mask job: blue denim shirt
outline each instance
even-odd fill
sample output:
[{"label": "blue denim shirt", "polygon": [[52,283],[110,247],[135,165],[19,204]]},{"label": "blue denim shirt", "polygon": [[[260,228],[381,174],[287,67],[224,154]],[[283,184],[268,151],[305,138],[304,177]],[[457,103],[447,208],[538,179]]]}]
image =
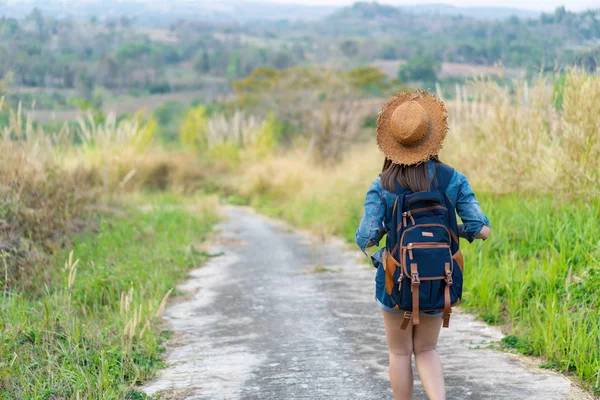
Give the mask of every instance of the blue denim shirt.
[{"label": "blue denim shirt", "polygon": [[[380,175],[372,183],[366,195],[363,217],[356,232],[355,239],[358,246],[365,253],[368,244],[378,245],[380,240],[392,225],[391,221],[385,221],[387,207],[392,208],[396,197],[395,193],[385,190],[381,185]],[[467,178],[461,173],[456,170],[447,189],[446,193],[455,206],[457,212],[463,223],[459,228],[460,236],[472,243],[484,226],[489,226],[489,221],[482,211],[480,205],[476,199]],[[372,256],[373,265],[377,268],[381,263],[382,248]],[[436,165],[435,161],[428,161],[430,180],[435,173]],[[387,215],[392,215],[391,211]]]}]

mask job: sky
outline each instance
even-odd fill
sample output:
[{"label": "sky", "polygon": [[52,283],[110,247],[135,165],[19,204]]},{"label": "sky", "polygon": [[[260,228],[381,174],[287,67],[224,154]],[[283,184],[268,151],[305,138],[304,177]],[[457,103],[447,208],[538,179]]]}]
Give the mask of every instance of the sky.
[{"label": "sky", "polygon": [[[600,8],[600,0],[499,0],[427,0],[423,1],[413,0],[380,0],[379,2],[383,3],[401,5],[439,3],[450,4],[463,7],[478,6],[492,6],[513,7],[525,9],[549,11],[553,10],[562,5],[566,5],[567,9],[577,11],[592,8]],[[323,4],[334,5],[348,5],[354,3],[354,0],[269,0],[278,3],[306,4],[323,5]]]}]

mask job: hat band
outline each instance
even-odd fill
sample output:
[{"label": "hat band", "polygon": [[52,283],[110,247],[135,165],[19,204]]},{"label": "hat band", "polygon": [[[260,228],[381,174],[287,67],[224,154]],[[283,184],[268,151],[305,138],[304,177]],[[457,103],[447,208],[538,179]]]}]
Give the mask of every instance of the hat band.
[{"label": "hat band", "polygon": [[430,136],[432,128],[431,120],[431,116],[429,116],[428,123],[428,129],[425,135],[417,142],[410,145],[406,145],[399,143],[402,146],[409,149],[417,147],[423,144],[427,139]]}]

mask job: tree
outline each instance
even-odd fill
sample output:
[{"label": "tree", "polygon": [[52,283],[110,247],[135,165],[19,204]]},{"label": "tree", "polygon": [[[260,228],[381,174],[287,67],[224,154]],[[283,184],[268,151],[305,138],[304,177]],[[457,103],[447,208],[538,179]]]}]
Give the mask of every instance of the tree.
[{"label": "tree", "polygon": [[88,73],[88,72],[84,70],[79,73],[75,86],[78,92],[79,96],[86,100],[91,100],[93,96],[95,84],[95,80],[93,76]]},{"label": "tree", "polygon": [[65,65],[62,72],[63,74],[63,84],[65,88],[73,88],[75,83],[75,71],[72,69],[67,65]]},{"label": "tree", "polygon": [[98,66],[96,70],[96,77],[101,85],[110,88],[116,86],[118,79],[119,71],[119,67],[117,63],[110,57],[106,57],[99,61]]},{"label": "tree", "polygon": [[391,43],[387,43],[381,47],[378,52],[378,57],[385,60],[393,60],[398,59],[398,54],[397,47],[395,44]]},{"label": "tree", "polygon": [[199,106],[188,111],[188,112],[183,119],[179,129],[181,144],[185,147],[206,150],[208,139],[206,135],[208,124],[208,118],[206,114],[206,108],[203,106]]},{"label": "tree", "polygon": [[441,68],[439,64],[427,57],[421,56],[417,56],[408,60],[408,62],[400,67],[398,78],[404,82],[422,82],[427,84],[431,84],[437,81],[437,74]]},{"label": "tree", "polygon": [[577,65],[586,71],[592,73],[596,72],[599,65],[600,57],[598,54],[600,54],[600,48],[596,48],[582,54],[577,57]]},{"label": "tree", "polygon": [[121,27],[125,28],[129,28],[131,25],[131,20],[126,16],[121,16],[120,21],[120,23]]},{"label": "tree", "polygon": [[237,78],[240,74],[241,63],[240,62],[240,56],[239,51],[235,50],[237,51],[232,52],[230,56],[228,66],[227,65],[226,77],[229,82],[231,82]]},{"label": "tree", "polygon": [[346,57],[350,58],[354,57],[358,54],[359,50],[359,47],[357,42],[353,40],[345,40],[340,44],[340,48],[342,52]]},{"label": "tree", "polygon": [[14,74],[13,73],[9,71],[0,80],[0,97],[6,89],[8,87],[12,84],[14,78]]},{"label": "tree", "polygon": [[[248,77],[233,84],[238,99],[236,104],[254,114],[265,116],[272,112],[278,120],[287,124],[287,131],[310,136],[307,157],[315,152],[320,162],[329,163],[339,160],[347,147],[359,133],[364,118],[380,106],[380,102],[363,103],[358,101],[358,90],[350,83],[347,75],[339,71],[316,67],[297,67],[281,71],[269,68],[259,68]],[[376,70],[364,69],[372,76],[367,81],[378,80]]]},{"label": "tree", "polygon": [[193,62],[193,66],[194,70],[199,77],[210,72],[211,68],[209,54],[205,48],[201,53],[199,53],[194,57]]},{"label": "tree", "polygon": [[280,51],[280,52],[276,53],[274,57],[273,56],[272,64],[275,68],[283,70],[283,69],[287,69],[293,66],[294,64],[294,59],[289,53]]},{"label": "tree", "polygon": [[364,67],[360,67],[352,70],[347,73],[348,80],[352,86],[359,90],[360,93],[367,94],[382,95],[391,85],[387,75],[377,68],[368,66]]},{"label": "tree", "polygon": [[38,29],[39,33],[42,33],[44,29],[44,18],[40,9],[36,7],[31,12],[27,17],[27,20],[34,21]]}]

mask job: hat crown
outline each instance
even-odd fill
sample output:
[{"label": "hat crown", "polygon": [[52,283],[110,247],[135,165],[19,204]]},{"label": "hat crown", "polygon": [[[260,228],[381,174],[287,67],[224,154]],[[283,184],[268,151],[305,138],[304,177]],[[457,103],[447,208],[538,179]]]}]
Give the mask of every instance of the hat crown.
[{"label": "hat crown", "polygon": [[394,110],[389,121],[389,126],[390,132],[396,141],[402,145],[408,147],[417,145],[424,140],[429,130],[430,124],[430,119],[427,112],[422,105],[416,101],[412,100],[401,104]]}]

